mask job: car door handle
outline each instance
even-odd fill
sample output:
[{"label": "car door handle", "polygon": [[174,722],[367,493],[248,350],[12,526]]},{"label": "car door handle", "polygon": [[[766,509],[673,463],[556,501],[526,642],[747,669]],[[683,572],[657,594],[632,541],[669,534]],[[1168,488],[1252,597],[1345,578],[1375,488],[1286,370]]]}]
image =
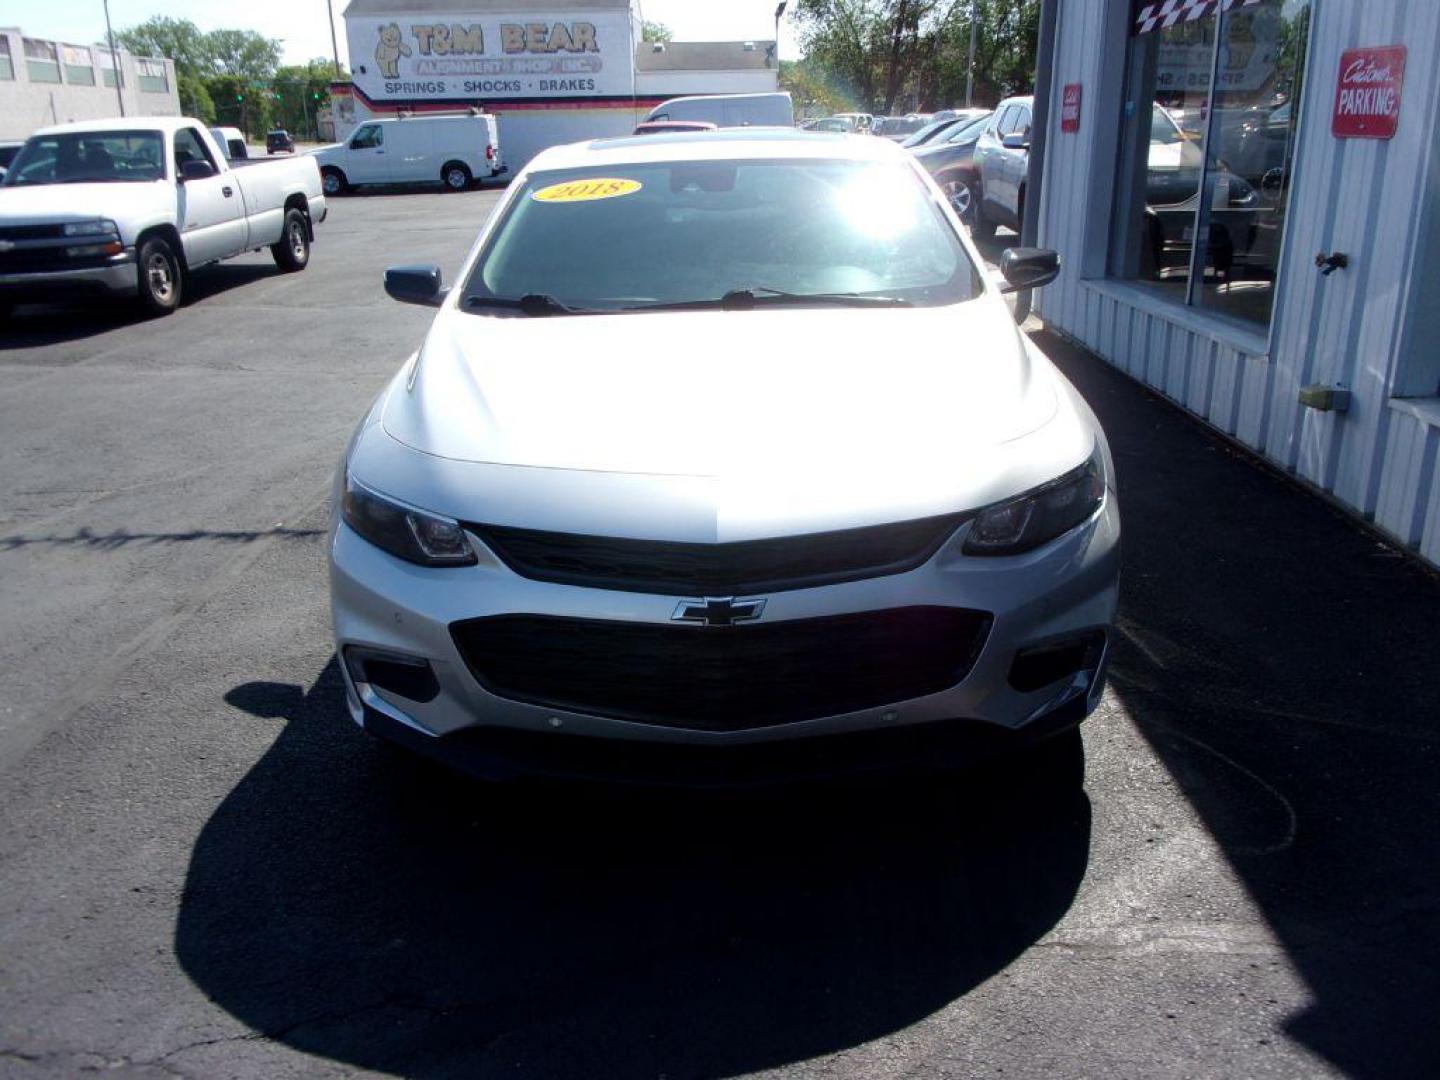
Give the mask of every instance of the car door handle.
[{"label": "car door handle", "polygon": [[228,198],[233,196],[233,190],[229,185],[222,187],[222,194]]}]

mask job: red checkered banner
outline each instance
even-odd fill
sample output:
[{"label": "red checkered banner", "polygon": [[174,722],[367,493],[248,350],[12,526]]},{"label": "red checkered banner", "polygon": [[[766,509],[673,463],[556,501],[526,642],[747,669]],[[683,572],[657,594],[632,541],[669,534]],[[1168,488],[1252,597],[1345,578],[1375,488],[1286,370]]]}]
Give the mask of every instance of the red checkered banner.
[{"label": "red checkered banner", "polygon": [[1219,11],[1227,11],[1237,7],[1249,7],[1264,2],[1264,0],[1139,0],[1136,5],[1135,34],[1142,35],[1168,28],[1184,22],[1192,22],[1212,15]]}]

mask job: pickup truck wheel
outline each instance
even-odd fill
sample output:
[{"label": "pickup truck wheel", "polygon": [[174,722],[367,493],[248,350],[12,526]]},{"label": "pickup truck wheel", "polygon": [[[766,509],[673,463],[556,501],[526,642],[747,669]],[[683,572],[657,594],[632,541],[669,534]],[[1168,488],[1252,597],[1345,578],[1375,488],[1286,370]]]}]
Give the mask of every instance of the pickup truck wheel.
[{"label": "pickup truck wheel", "polygon": [[335,196],[345,193],[348,189],[348,184],[344,175],[339,169],[331,167],[322,168],[322,189],[327,196]]},{"label": "pickup truck wheel", "polygon": [[170,315],[180,305],[183,279],[180,263],[169,243],[161,237],[152,237],[141,245],[137,261],[138,292],[142,307],[152,316]]},{"label": "pickup truck wheel", "polygon": [[286,212],[280,241],[272,245],[270,249],[277,266],[284,272],[293,272],[303,270],[308,263],[310,251],[310,242],[304,214],[298,209],[292,208]]},{"label": "pickup truck wheel", "polygon": [[456,162],[450,162],[443,167],[441,175],[443,183],[448,190],[458,192],[467,190],[472,182],[472,176],[469,169],[462,163]]}]

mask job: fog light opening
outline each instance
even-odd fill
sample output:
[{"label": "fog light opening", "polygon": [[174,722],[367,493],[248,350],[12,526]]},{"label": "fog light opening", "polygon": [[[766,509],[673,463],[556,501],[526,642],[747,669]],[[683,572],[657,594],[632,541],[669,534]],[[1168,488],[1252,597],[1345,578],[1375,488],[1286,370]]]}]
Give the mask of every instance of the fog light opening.
[{"label": "fog light opening", "polygon": [[428,661],[400,654],[356,646],[347,646],[344,651],[346,667],[353,681],[358,684],[362,683],[418,703],[427,703],[439,695],[438,681]]},{"label": "fog light opening", "polygon": [[1080,635],[1025,648],[1017,652],[1008,676],[1009,685],[1015,690],[1026,693],[1034,692],[1083,672],[1094,676],[1104,654],[1105,631],[1096,630]]}]

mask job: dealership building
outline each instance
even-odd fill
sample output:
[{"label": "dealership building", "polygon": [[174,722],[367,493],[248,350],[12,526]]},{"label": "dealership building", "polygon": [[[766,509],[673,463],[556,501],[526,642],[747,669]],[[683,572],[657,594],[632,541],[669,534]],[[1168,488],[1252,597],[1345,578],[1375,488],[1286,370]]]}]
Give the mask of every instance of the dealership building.
[{"label": "dealership building", "polygon": [[691,94],[751,93],[777,90],[778,66],[774,41],[643,43],[639,12],[629,0],[352,0],[343,14],[353,83],[332,86],[332,113],[336,138],[343,138],[359,123],[372,118],[476,107],[497,116],[503,156],[516,169],[544,147],[583,139],[628,133],[650,108],[669,97]]},{"label": "dealership building", "polygon": [[122,102],[125,116],[181,115],[173,62],[163,58],[136,57],[121,49],[112,50],[102,45],[88,46],[29,37],[18,27],[0,27],[0,140],[23,140],[38,128],[59,123],[121,116]]},{"label": "dealership building", "polygon": [[1440,69],[1440,2],[1428,0],[1090,0],[1056,4],[1050,63],[1047,123],[1025,139],[1044,160],[1035,240],[1061,253],[1062,277],[1037,295],[1036,307],[1049,326],[1077,340],[1218,430],[1433,562],[1440,565]]}]

